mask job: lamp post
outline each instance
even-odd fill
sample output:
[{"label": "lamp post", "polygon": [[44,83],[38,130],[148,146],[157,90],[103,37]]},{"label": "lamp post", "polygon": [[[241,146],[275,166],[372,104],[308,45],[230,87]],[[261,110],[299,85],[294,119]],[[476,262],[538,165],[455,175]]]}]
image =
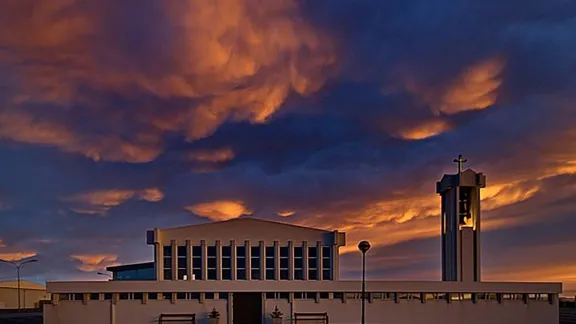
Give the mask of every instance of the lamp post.
[{"label": "lamp post", "polygon": [[17,271],[17,289],[18,307],[18,311],[22,310],[21,309],[21,299],[20,295],[21,293],[20,280],[20,269],[26,264],[35,262],[39,261],[36,259],[32,259],[24,261],[9,261],[0,259],[0,261],[11,265],[15,267]]},{"label": "lamp post", "polygon": [[362,241],[358,244],[358,248],[362,253],[362,277],[361,310],[361,324],[365,324],[365,309],[366,289],[365,271],[366,265],[366,252],[370,249],[371,245],[368,241]]}]

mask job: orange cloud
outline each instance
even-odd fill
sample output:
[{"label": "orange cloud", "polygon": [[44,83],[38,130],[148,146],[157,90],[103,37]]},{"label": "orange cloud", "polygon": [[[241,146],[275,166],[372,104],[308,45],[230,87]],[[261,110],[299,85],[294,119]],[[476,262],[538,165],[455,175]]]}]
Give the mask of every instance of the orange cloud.
[{"label": "orange cloud", "polygon": [[61,198],[62,201],[85,205],[85,207],[72,207],[71,210],[83,214],[94,214],[103,215],[107,213],[111,208],[122,204],[128,200],[136,197],[141,200],[152,202],[156,202],[161,201],[164,197],[163,193],[157,188],[147,188],[149,189],[137,190],[120,190],[118,189],[87,192]]},{"label": "orange cloud", "polygon": [[497,97],[497,91],[502,82],[499,76],[504,67],[504,61],[498,58],[482,61],[470,67],[461,75],[457,78],[449,89],[443,95],[440,103],[436,105],[436,110],[443,113],[452,114],[467,110],[483,109],[494,104]]},{"label": "orange cloud", "polygon": [[213,162],[211,163],[224,162],[233,159],[235,155],[231,148],[221,148],[223,149],[212,150],[208,150],[196,151],[189,154],[189,158],[193,161],[200,162]]},{"label": "orange cloud", "polygon": [[76,254],[78,255],[71,255],[70,257],[75,260],[81,263],[78,267],[79,270],[86,272],[91,272],[103,270],[107,267],[119,265],[117,261],[118,256],[109,254],[88,254],[82,255]]},{"label": "orange cloud", "polygon": [[295,214],[295,211],[281,211],[277,213],[280,216],[285,217],[289,217]]},{"label": "orange cloud", "polygon": [[208,218],[212,220],[218,221],[236,218],[244,215],[248,215],[252,213],[252,211],[245,207],[244,203],[241,201],[231,201],[221,200],[219,201],[207,202],[185,207],[185,209],[198,215]]},{"label": "orange cloud", "polygon": [[35,252],[8,252],[6,253],[0,253],[0,259],[7,261],[17,261],[35,256],[38,254]]},{"label": "orange cloud", "polygon": [[[288,0],[271,0],[260,3],[244,0],[228,0],[212,2],[163,2],[158,8],[158,22],[177,32],[172,40],[163,37],[161,48],[170,57],[169,64],[156,59],[153,69],[134,64],[133,53],[122,44],[98,43],[101,39],[108,40],[110,32],[102,29],[109,16],[89,6],[84,6],[73,0],[55,0],[35,7],[29,14],[25,3],[12,3],[6,11],[14,14],[1,16],[6,27],[0,33],[0,41],[12,51],[3,53],[2,61],[9,63],[18,82],[11,87],[12,98],[0,114],[0,138],[21,142],[56,147],[63,151],[81,154],[94,160],[117,161],[140,163],[154,160],[163,150],[162,140],[165,133],[180,133],[193,140],[209,136],[225,121],[266,122],[281,106],[291,92],[307,95],[321,89],[326,79],[325,68],[335,62],[334,49],[330,39],[300,18],[298,3]],[[78,84],[84,84],[98,91],[126,94],[143,91],[166,100],[190,100],[189,108],[181,109],[166,109],[165,105],[152,107],[145,104],[137,112],[110,108],[78,91]],[[90,118],[90,122],[108,130],[105,134],[90,134],[67,122],[40,120],[33,112],[21,108],[27,103],[50,102],[64,110],[71,119]],[[218,160],[229,159],[229,153],[211,157]],[[62,62],[67,62],[69,68],[62,70]],[[94,53],[94,47],[99,47],[98,57]]]},{"label": "orange cloud", "polygon": [[443,119],[432,119],[416,125],[411,127],[404,128],[396,132],[396,136],[404,139],[415,140],[419,140],[428,138],[445,132],[451,129],[451,125]]},{"label": "orange cloud", "polygon": [[6,247],[6,245],[2,239],[0,239],[0,248]]}]

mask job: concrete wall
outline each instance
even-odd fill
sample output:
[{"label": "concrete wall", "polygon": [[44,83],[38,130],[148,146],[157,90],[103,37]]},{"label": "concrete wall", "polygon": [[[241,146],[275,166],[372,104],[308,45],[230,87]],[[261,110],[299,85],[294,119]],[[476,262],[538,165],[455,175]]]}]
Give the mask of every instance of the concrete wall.
[{"label": "concrete wall", "polygon": [[[450,303],[443,301],[428,301],[424,303],[415,300],[396,303],[392,301],[375,301],[366,304],[366,324],[373,324],[436,324],[487,324],[553,324],[558,323],[558,305],[552,305],[547,302],[537,302],[525,304],[521,301],[510,301],[500,304],[494,300],[489,302],[483,301],[475,304],[470,301],[454,301]],[[359,323],[361,315],[361,305],[360,300],[348,300],[345,304],[338,300],[320,300],[319,304],[312,300],[295,300],[292,304],[285,300],[270,300],[265,301],[265,312],[266,324],[270,324],[271,320],[269,315],[276,305],[284,314],[284,323],[290,323],[290,314],[297,312],[328,312],[330,324],[346,324]],[[305,324],[315,324],[310,321]]]},{"label": "concrete wall", "polygon": [[220,323],[224,324],[228,323],[227,300],[206,300],[202,303],[196,300],[184,300],[172,303],[168,300],[150,300],[145,304],[138,300],[119,300],[115,305],[109,300],[98,300],[94,301],[90,301],[85,304],[80,301],[59,301],[57,305],[44,305],[44,324],[140,324],[158,323],[159,316],[163,313],[174,313],[187,314],[196,313],[197,324],[206,324],[208,313],[215,307],[220,313]]},{"label": "concrete wall", "polygon": [[[39,300],[49,300],[49,295],[44,290],[40,290],[21,288],[20,293],[20,300],[22,308],[33,308],[37,307]],[[15,288],[0,287],[0,308],[16,309],[18,306],[18,290]]]}]

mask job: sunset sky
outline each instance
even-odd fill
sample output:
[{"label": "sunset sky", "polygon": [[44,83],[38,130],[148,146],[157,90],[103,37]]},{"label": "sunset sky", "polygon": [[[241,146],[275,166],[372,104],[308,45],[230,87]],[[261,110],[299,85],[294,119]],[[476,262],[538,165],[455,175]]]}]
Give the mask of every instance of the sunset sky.
[{"label": "sunset sky", "polygon": [[[343,278],[359,278],[357,242],[365,238],[373,244],[368,261],[368,279],[440,279],[439,198],[435,193],[435,181],[457,169],[452,160],[461,152],[469,161],[466,166],[486,174],[488,186],[483,192],[483,276],[484,280],[563,281],[568,294],[576,292],[576,2],[560,0],[401,0],[220,0],[216,1],[154,0],[7,0],[0,4],[0,259],[13,260],[34,256],[41,262],[25,266],[22,274],[33,280],[107,279],[95,273],[111,265],[152,260],[152,249],[145,245],[145,230],[235,218],[244,215],[347,232],[348,244],[342,251]],[[0,264],[0,279],[14,279],[15,270]]]}]

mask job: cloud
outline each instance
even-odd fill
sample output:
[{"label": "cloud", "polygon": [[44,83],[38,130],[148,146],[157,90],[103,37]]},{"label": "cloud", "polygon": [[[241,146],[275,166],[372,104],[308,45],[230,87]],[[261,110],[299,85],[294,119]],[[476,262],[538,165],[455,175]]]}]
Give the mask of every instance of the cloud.
[{"label": "cloud", "polygon": [[6,243],[1,239],[0,240],[0,248],[2,248],[6,247]]},{"label": "cloud", "polygon": [[0,252],[0,259],[7,261],[18,261],[35,256],[38,254],[35,252]]},{"label": "cloud", "polygon": [[188,155],[192,161],[203,162],[224,162],[232,159],[235,155],[232,149],[228,148],[222,148],[224,149],[212,150],[207,150],[192,152]]},{"label": "cloud", "polygon": [[103,270],[107,267],[119,265],[117,261],[118,255],[106,255],[90,254],[88,255],[71,255],[70,257],[75,260],[81,263],[78,267],[79,270],[86,272],[93,272]]},{"label": "cloud", "polygon": [[[249,1],[235,0],[213,3],[186,3],[142,1],[138,3],[142,16],[125,20],[122,15],[132,12],[132,3],[118,4],[111,2],[63,0],[34,8],[34,23],[11,16],[25,11],[27,3],[11,4],[5,15],[6,27],[14,32],[1,34],[4,62],[10,62],[7,75],[19,81],[10,87],[12,96],[7,99],[0,115],[0,137],[19,142],[52,146],[67,152],[80,153],[94,160],[121,161],[136,163],[148,162],[157,158],[163,149],[163,134],[176,131],[191,140],[207,137],[226,121],[265,122],[277,111],[291,92],[307,95],[317,91],[325,82],[326,76],[323,70],[334,62],[335,57],[330,40],[299,17],[299,7],[291,1],[275,0],[256,5]],[[154,107],[144,103],[137,109],[116,110],[111,93],[149,94],[165,103]],[[52,112],[52,117],[44,120],[45,111],[34,108],[39,102]],[[101,94],[100,100],[89,101],[90,93]],[[65,74],[61,64],[73,65]],[[128,28],[111,28],[119,23]],[[118,15],[105,14],[106,8]],[[144,34],[147,42],[139,42]],[[143,17],[153,24],[143,23]]]},{"label": "cloud", "polygon": [[86,208],[80,207],[77,208],[73,207],[72,210],[81,214],[106,214],[113,207],[119,206],[135,196],[140,200],[151,202],[160,202],[164,197],[163,193],[157,188],[147,188],[149,189],[137,190],[104,190],[82,193],[70,196],[62,197],[61,201],[75,203],[86,206]]},{"label": "cloud", "polygon": [[244,206],[243,202],[239,201],[221,201],[216,201],[201,203],[194,205],[185,207],[185,209],[200,216],[208,218],[212,220],[219,221],[236,218],[244,215],[248,215],[253,212]]},{"label": "cloud", "polygon": [[293,211],[281,211],[276,213],[279,214],[277,215],[284,217],[289,217],[295,214],[297,212]]}]

